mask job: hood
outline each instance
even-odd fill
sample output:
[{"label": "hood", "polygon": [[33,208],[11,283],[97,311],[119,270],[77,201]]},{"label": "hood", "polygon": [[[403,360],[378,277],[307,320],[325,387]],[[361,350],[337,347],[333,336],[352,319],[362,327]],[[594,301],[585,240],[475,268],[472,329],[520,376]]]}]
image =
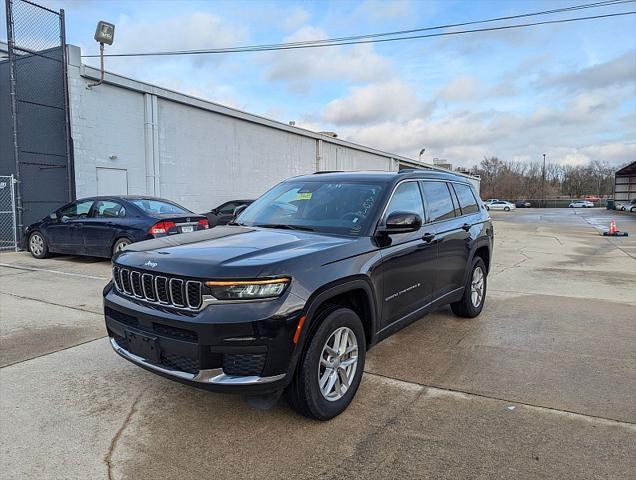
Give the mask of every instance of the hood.
[{"label": "hood", "polygon": [[[132,244],[116,257],[115,263],[145,270],[190,277],[225,278],[243,278],[256,277],[266,268],[270,273],[273,267],[279,267],[283,273],[286,264],[310,255],[328,255],[331,259],[335,254],[333,250],[356,242],[356,238],[337,236],[300,231],[293,231],[235,226],[220,226],[212,229],[177,235],[168,236]],[[312,263],[322,262],[322,258],[316,258]]]}]

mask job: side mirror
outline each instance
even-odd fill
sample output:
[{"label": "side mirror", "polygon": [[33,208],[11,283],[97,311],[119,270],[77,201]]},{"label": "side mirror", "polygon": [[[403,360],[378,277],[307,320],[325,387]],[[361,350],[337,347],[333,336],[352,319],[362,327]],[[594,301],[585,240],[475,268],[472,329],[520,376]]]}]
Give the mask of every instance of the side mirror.
[{"label": "side mirror", "polygon": [[417,214],[412,212],[397,211],[390,213],[384,226],[380,227],[379,232],[390,235],[393,234],[407,233],[414,232],[420,229],[422,225],[422,218]]},{"label": "side mirror", "polygon": [[57,220],[58,216],[57,218],[57,214],[58,213],[54,212],[50,214],[49,213],[49,218],[53,220]]},{"label": "side mirror", "polygon": [[239,206],[234,209],[233,216],[232,220],[234,221],[247,207],[247,205],[243,205]]}]

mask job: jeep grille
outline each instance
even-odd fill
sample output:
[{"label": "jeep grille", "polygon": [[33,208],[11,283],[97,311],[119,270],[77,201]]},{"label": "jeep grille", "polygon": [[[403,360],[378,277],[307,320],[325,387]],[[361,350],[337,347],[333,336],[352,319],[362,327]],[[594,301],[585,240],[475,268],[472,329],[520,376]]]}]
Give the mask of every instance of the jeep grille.
[{"label": "jeep grille", "polygon": [[202,283],[198,281],[186,280],[170,276],[138,271],[118,266],[113,266],[113,281],[118,292],[125,296],[142,300],[161,305],[182,309],[199,310],[202,305]]}]

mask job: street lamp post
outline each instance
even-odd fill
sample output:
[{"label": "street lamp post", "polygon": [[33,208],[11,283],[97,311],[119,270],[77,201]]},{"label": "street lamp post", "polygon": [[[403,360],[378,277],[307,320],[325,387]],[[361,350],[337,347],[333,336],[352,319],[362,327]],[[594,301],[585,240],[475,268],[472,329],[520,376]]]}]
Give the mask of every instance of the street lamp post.
[{"label": "street lamp post", "polygon": [[542,202],[545,208],[546,204],[545,199],[545,190],[546,162],[546,155],[544,152],[543,157],[542,177],[541,194],[542,198]]},{"label": "street lamp post", "polygon": [[419,158],[420,164],[421,162],[421,158],[424,152],[425,152],[425,148],[422,148],[419,153],[418,160]]}]

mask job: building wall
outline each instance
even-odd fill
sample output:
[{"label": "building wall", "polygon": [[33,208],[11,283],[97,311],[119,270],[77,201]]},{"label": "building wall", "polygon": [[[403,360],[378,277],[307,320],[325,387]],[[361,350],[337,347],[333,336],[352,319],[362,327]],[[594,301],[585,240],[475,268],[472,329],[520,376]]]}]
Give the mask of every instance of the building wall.
[{"label": "building wall", "polygon": [[87,83],[82,77],[72,76],[69,82],[72,134],[74,149],[76,192],[77,198],[96,195],[98,188],[97,182],[98,168],[122,169],[127,171],[127,193],[132,195],[137,194],[146,194],[146,182],[144,124],[144,95],[114,86],[104,85],[91,89],[86,88]]},{"label": "building wall", "polygon": [[72,133],[74,144],[77,197],[84,197],[103,193],[97,184],[97,169],[110,168],[126,170],[128,194],[156,195],[173,200],[197,212],[205,212],[229,199],[257,197],[283,179],[320,170],[382,170],[397,171],[399,163],[414,161],[294,127],[116,75],[107,73],[105,83],[97,87],[87,88],[99,75],[96,70],[81,64],[81,50],[69,45],[69,81]]},{"label": "building wall", "polygon": [[204,110],[158,98],[158,117],[160,180],[160,195],[199,211],[208,210],[227,200],[239,198],[255,198],[280,181],[290,176],[305,174],[316,170],[316,140],[302,136],[208,112]]}]

